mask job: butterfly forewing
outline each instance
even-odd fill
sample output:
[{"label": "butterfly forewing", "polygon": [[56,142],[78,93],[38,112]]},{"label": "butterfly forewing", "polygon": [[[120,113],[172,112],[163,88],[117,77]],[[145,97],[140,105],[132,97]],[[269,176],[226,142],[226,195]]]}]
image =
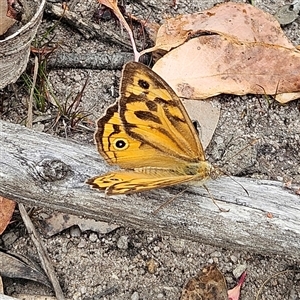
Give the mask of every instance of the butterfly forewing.
[{"label": "butterfly forewing", "polygon": [[205,160],[204,152],[195,129],[180,100],[173,90],[169,87],[167,83],[147,67],[138,63],[131,62],[126,65],[123,72],[130,75],[123,78],[120,91],[120,116],[126,132],[132,137],[152,146],[154,148],[173,156],[188,162],[196,162]]},{"label": "butterfly forewing", "polygon": [[128,169],[148,167],[154,167],[175,168],[183,168],[187,163],[173,156],[171,156],[165,152],[159,151],[150,145],[133,138],[128,135],[125,131],[120,118],[118,110],[119,106],[118,102],[117,102],[108,108],[104,116],[97,121],[97,128],[94,136],[99,153],[102,155],[109,164],[115,164]]}]

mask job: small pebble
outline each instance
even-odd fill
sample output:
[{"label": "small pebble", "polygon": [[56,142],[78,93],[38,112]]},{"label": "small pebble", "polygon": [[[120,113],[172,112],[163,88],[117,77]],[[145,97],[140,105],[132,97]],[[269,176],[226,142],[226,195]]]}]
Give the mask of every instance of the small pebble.
[{"label": "small pebble", "polygon": [[70,236],[73,237],[79,237],[81,236],[81,232],[78,226],[74,226],[70,228]]},{"label": "small pebble", "polygon": [[77,247],[80,248],[85,248],[87,243],[85,240],[81,240],[78,244]]},{"label": "small pebble", "polygon": [[151,274],[153,274],[157,272],[158,264],[152,257],[150,260],[148,260],[146,264],[148,272]]},{"label": "small pebble", "polygon": [[236,263],[237,261],[237,257],[233,255],[231,255],[230,258],[231,262]]},{"label": "small pebble", "polygon": [[96,233],[91,233],[89,237],[89,240],[92,242],[96,242],[98,239],[98,237]]},{"label": "small pebble", "polygon": [[119,249],[123,249],[124,250],[128,249],[128,236],[122,236],[118,239],[117,244],[117,246]]},{"label": "small pebble", "polygon": [[233,270],[233,274],[235,278],[239,278],[245,270],[246,270],[247,266],[246,264],[239,264],[241,265],[237,265],[235,269]]},{"label": "small pebble", "polygon": [[139,296],[138,292],[135,291],[131,296],[131,300],[139,300]]},{"label": "small pebble", "polygon": [[77,73],[74,77],[74,81],[81,81],[81,76],[78,74]]}]

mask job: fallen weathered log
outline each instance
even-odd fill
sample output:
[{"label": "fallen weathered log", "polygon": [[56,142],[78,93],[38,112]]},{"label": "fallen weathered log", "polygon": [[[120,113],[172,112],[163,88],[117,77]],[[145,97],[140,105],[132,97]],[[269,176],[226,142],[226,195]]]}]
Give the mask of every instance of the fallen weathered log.
[{"label": "fallen weathered log", "polygon": [[202,187],[189,187],[187,191],[180,195],[169,205],[155,215],[150,214],[162,203],[178,193],[183,187],[177,187],[157,190],[129,196],[124,195],[107,197],[95,190],[90,189],[84,182],[87,178],[107,171],[108,167],[99,156],[93,144],[85,146],[70,140],[64,139],[33,131],[21,126],[0,121],[0,195],[25,204],[43,207],[47,207],[64,212],[68,212],[145,230],[149,230],[229,248],[233,247],[265,254],[277,253],[300,259],[300,197],[288,190],[283,188],[281,183],[272,181],[235,178],[248,191],[249,197],[238,184],[228,177],[223,177],[208,183],[209,189],[222,208],[231,210],[228,212],[220,212]]}]

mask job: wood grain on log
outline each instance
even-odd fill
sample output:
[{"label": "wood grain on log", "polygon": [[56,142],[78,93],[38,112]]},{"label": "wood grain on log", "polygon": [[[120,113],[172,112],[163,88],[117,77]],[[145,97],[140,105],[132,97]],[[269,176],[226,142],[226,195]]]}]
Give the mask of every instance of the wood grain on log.
[{"label": "wood grain on log", "polygon": [[182,190],[182,186],[165,189],[160,189],[149,192],[127,196],[123,195],[107,197],[95,190],[90,189],[84,182],[87,178],[107,171],[108,167],[99,156],[93,145],[81,145],[76,142],[33,131],[21,126],[0,121],[0,195],[25,204],[43,207],[48,207],[59,211],[73,213],[99,220],[112,222],[144,230],[149,230],[229,248],[234,248],[257,252],[265,255],[275,253],[300,259],[300,197],[283,188],[281,183],[273,181],[234,178],[248,191],[249,197],[238,184],[228,177],[222,177],[207,184],[211,192],[222,208],[231,210],[227,212],[220,212],[213,203],[205,190],[201,187],[192,186],[156,215],[151,214],[159,205]]}]

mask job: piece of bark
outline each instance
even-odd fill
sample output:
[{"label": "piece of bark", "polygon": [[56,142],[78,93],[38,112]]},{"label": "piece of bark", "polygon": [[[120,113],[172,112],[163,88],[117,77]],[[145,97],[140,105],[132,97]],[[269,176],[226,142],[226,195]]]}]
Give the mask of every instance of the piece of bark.
[{"label": "piece of bark", "polygon": [[[22,23],[19,24],[21,28],[12,28],[6,33],[7,37],[3,39],[0,39],[0,89],[2,89],[9,84],[17,81],[17,80],[25,70],[29,59],[31,43],[35,36],[39,25],[42,19],[45,4],[45,0],[32,1],[28,0],[29,1],[20,1],[24,9],[24,13],[22,16]],[[19,6],[13,1],[9,1],[14,5]],[[13,29],[17,30],[13,33],[9,31]]]},{"label": "piece of bark", "polygon": [[155,216],[151,214],[159,205],[178,193],[183,187],[166,188],[128,196],[124,195],[108,197],[97,191],[89,188],[84,182],[89,177],[106,172],[108,168],[98,154],[93,145],[82,145],[73,141],[59,138],[33,131],[21,126],[0,121],[0,195],[25,204],[43,207],[48,207],[64,212],[68,212],[118,224],[198,241],[223,247],[247,250],[267,255],[272,253],[286,255],[296,259],[300,259],[300,197],[288,190],[283,188],[280,182],[242,178],[235,178],[248,191],[249,197],[239,185],[228,177],[222,177],[216,180],[212,180],[207,184],[209,189],[222,208],[231,210],[227,212],[220,212],[202,187],[191,187]]},{"label": "piece of bark", "polygon": [[54,51],[50,56],[49,60],[47,63],[47,67],[52,69],[57,68],[71,68],[92,69],[96,69],[100,70],[104,69],[109,70],[119,70],[128,62],[133,60],[133,53],[129,53],[125,52],[121,53],[112,53],[114,54],[104,52],[92,53],[76,53],[56,52]]},{"label": "piece of bark", "polygon": [[127,51],[132,51],[132,47],[130,43],[125,41],[123,37],[114,31],[112,31],[105,27],[101,24],[97,24],[87,19],[82,18],[74,12],[65,10],[60,7],[60,6],[52,4],[48,2],[46,4],[45,13],[47,13],[58,18],[62,18],[62,20],[71,26],[78,31],[87,39],[97,38],[102,41],[108,43],[113,43],[123,47],[123,48],[129,50]]}]

